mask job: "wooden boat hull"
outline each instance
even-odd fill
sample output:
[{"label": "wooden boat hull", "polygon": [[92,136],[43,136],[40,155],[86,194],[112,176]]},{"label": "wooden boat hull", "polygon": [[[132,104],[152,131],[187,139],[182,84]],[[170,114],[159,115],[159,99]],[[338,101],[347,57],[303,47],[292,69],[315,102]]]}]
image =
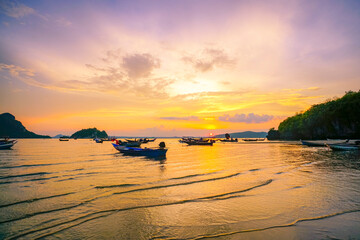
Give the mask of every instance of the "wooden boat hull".
[{"label": "wooden boat hull", "polygon": [[138,156],[144,156],[154,158],[162,157],[166,156],[166,153],[168,149],[163,148],[165,149],[158,148],[160,149],[142,148],[130,147],[122,146],[115,144],[113,144],[114,148],[118,150],[120,152],[127,155]]},{"label": "wooden boat hull", "polygon": [[113,145],[116,145],[124,147],[140,147],[142,143],[140,142],[122,142],[118,144],[114,144],[113,142]]},{"label": "wooden boat hull", "polygon": [[242,139],[243,141],[250,142],[263,141],[266,139],[253,139],[249,138],[251,139]]},{"label": "wooden boat hull", "polygon": [[305,141],[301,140],[301,143],[304,145],[314,147],[324,147],[326,146],[325,143],[316,142],[310,141]]},{"label": "wooden boat hull", "polygon": [[129,142],[124,142],[120,144],[118,144],[112,143],[113,147],[116,149],[120,151],[121,150],[127,147],[140,147],[141,143],[136,143],[132,142],[128,143]]},{"label": "wooden boat hull", "polygon": [[13,140],[3,143],[0,144],[0,148],[1,150],[4,149],[9,149],[17,143],[17,142],[16,140]]},{"label": "wooden boat hull", "polygon": [[360,146],[359,145],[351,144],[328,144],[327,146],[331,148],[332,150],[337,151],[349,151],[360,150]]},{"label": "wooden boat hull", "polygon": [[194,142],[185,142],[189,145],[195,145],[208,146],[212,146],[213,144],[213,142],[198,142],[192,141]]}]

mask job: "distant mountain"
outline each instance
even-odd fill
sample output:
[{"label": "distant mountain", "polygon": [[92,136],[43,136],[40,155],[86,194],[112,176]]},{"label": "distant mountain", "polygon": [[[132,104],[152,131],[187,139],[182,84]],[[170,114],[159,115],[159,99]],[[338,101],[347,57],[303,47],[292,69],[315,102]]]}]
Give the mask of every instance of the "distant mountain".
[{"label": "distant mountain", "polygon": [[65,137],[69,137],[69,136],[61,134],[59,134],[53,137],[54,138],[58,138]]},{"label": "distant mountain", "polygon": [[39,135],[29,131],[24,127],[20,121],[15,120],[15,116],[9,113],[2,113],[4,114],[0,114],[0,137],[4,137],[6,136],[12,138],[50,138],[50,136],[43,135]]},{"label": "distant mountain", "polygon": [[[265,138],[267,134],[266,132],[261,132],[245,131],[246,132],[241,132],[229,133],[231,138]],[[222,134],[218,135],[213,136],[216,138],[225,138],[225,134]]]},{"label": "distant mountain", "polygon": [[97,138],[108,138],[108,136],[106,132],[104,131],[100,131],[96,128],[89,128],[87,129],[83,129],[71,135],[71,138]]}]

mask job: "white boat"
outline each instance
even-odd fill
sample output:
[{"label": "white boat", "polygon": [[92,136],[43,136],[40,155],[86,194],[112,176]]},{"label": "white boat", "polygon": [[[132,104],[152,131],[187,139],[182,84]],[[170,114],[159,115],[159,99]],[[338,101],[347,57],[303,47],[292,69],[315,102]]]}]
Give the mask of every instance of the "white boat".
[{"label": "white boat", "polygon": [[314,147],[324,147],[327,145],[323,142],[310,141],[300,140],[303,146],[304,145]]},{"label": "white boat", "polygon": [[337,139],[339,140],[333,139],[327,139],[327,143],[326,141],[322,141],[316,140],[314,141],[300,140],[302,144],[307,146],[314,147],[325,147],[329,145],[336,144],[341,144],[339,145],[345,144],[349,144],[349,140],[345,140]]},{"label": "white boat", "polygon": [[4,139],[5,140],[0,140],[0,149],[9,149],[18,142],[16,140],[12,140]]},{"label": "white boat", "polygon": [[[117,149],[117,150],[122,149],[125,147],[141,147],[139,146],[143,143],[136,141],[130,141],[132,142],[117,140],[113,140],[117,143],[112,145]],[[115,147],[116,146],[118,147]]]}]

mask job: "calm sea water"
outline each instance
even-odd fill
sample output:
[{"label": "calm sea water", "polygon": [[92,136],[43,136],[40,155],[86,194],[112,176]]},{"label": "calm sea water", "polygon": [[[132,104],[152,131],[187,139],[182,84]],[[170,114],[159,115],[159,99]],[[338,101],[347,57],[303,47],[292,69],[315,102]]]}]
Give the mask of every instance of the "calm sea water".
[{"label": "calm sea water", "polygon": [[[161,160],[124,156],[116,151],[109,142],[98,144],[88,140],[72,140],[65,142],[54,140],[20,140],[11,150],[0,150],[0,239],[209,239],[360,239],[360,152],[334,152],[325,148],[312,148],[303,146],[294,142],[270,143],[217,143],[212,146],[187,146],[174,139],[163,139],[169,148],[166,159]],[[154,143],[148,143],[148,147],[158,145],[159,139]]]}]

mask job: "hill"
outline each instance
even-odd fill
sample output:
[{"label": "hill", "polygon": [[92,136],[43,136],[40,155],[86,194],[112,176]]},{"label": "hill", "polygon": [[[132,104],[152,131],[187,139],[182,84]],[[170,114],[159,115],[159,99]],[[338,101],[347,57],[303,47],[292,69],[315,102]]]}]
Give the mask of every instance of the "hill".
[{"label": "hill", "polygon": [[61,134],[59,134],[51,138],[58,138],[65,137],[69,138],[69,136]]},{"label": "hill", "polygon": [[43,135],[39,135],[27,130],[22,124],[19,120],[18,122],[13,115],[9,113],[2,113],[4,114],[0,114],[0,137],[4,137],[7,136],[11,138],[50,138],[50,136]]},{"label": "hill", "polygon": [[331,100],[321,104],[314,105],[308,110],[303,113],[300,113],[286,119],[279,125],[278,130],[270,129],[269,135],[276,136],[281,139],[291,140],[308,139],[322,139],[331,138],[335,139],[339,138],[344,139],[356,139],[360,138],[360,91],[358,92],[348,91],[342,98]]},{"label": "hill", "polygon": [[[241,132],[229,133],[232,138],[265,138],[267,134],[266,132],[261,132],[245,131],[246,132]],[[225,138],[225,134],[222,134],[218,135],[213,136],[216,138]]]},{"label": "hill", "polygon": [[83,129],[79,131],[78,131],[71,135],[71,138],[104,138],[108,138],[108,136],[106,132],[104,131],[100,131],[96,128],[89,128],[87,129]]},{"label": "hill", "polygon": [[59,138],[65,136],[62,134],[58,134],[58,135],[51,137],[54,138]]}]

